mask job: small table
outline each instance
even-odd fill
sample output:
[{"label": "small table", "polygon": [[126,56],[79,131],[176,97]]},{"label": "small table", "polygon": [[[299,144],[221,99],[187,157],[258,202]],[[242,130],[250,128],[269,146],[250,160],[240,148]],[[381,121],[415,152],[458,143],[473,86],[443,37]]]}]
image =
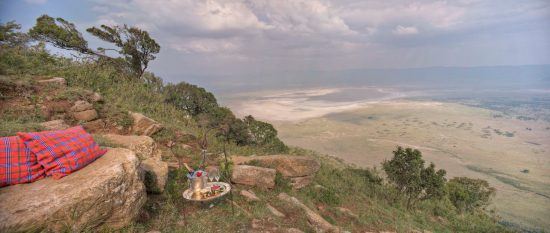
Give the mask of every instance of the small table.
[{"label": "small table", "polygon": [[214,196],[199,199],[195,198],[193,198],[193,192],[190,188],[185,190],[182,194],[184,199],[189,200],[187,201],[199,202],[203,203],[212,201],[220,198],[224,196],[230,192],[231,188],[231,187],[228,183],[222,182],[208,182],[205,189],[207,190],[211,188],[212,186],[217,185],[223,188],[225,190],[224,191]]}]

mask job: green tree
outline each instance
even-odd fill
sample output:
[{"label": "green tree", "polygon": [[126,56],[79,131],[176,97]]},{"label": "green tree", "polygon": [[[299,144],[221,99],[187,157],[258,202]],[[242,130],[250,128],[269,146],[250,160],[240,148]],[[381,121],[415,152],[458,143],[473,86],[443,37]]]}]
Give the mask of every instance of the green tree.
[{"label": "green tree", "polygon": [[279,139],[277,135],[277,131],[271,124],[264,122],[256,120],[253,116],[249,115],[244,118],[244,122],[247,126],[249,130],[252,142],[257,145],[263,146],[267,152],[288,152],[288,147]]},{"label": "green tree", "polygon": [[34,39],[47,42],[58,48],[76,51],[80,53],[91,55],[100,55],[88,48],[88,42],[83,38],[81,33],[75,28],[75,25],[61,18],[57,18],[55,19],[47,15],[43,15],[36,19],[36,25],[30,29],[29,34]]},{"label": "green tree", "polygon": [[21,29],[21,25],[16,23],[15,21],[10,21],[4,24],[0,23],[0,46],[8,46],[12,47],[17,46],[21,46],[25,45],[28,41],[28,37],[26,34],[19,31]]},{"label": "green tree", "polygon": [[453,204],[460,212],[468,211],[472,211],[477,209],[481,209],[489,205],[491,201],[491,197],[495,195],[495,188],[489,186],[488,182],[484,180],[480,179],[474,179],[466,177],[455,177],[448,182],[447,185],[448,198]]},{"label": "green tree", "polygon": [[[156,43],[156,41],[150,37],[149,33],[136,27],[129,27],[126,25],[122,26],[115,26],[111,27],[106,25],[102,25],[98,28],[94,27],[86,29],[88,32],[102,40],[113,44],[119,48],[117,52],[122,55],[130,68],[140,78],[147,68],[150,61],[156,58],[154,54],[160,53],[160,45]],[[104,51],[108,49],[99,48],[100,51]]]},{"label": "green tree", "polygon": [[204,114],[211,111],[216,108],[219,107],[216,99],[213,94],[207,91],[203,88],[198,87],[194,85],[183,82],[176,84],[169,84],[164,87],[165,102],[172,104],[178,108],[187,112],[194,117],[200,114]]},{"label": "green tree", "polygon": [[383,169],[385,172],[389,181],[394,185],[402,195],[404,195],[407,202],[407,208],[411,208],[418,201],[433,198],[441,198],[444,194],[444,189],[446,180],[445,177],[446,172],[442,170],[435,171],[435,166],[432,162],[429,167],[425,168],[424,165],[425,161],[422,159],[422,155],[419,150],[408,148],[404,149],[398,145],[397,150],[393,151],[394,156],[391,160],[387,160],[382,163]]}]

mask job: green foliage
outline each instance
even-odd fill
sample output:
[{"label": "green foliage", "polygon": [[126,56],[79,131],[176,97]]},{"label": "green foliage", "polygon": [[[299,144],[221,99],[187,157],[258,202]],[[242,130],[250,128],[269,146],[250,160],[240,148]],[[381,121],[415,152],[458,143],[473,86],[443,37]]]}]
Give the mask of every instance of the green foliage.
[{"label": "green foliage", "polygon": [[76,51],[80,53],[87,54],[96,54],[88,48],[88,42],[83,38],[81,33],[76,29],[75,25],[67,21],[62,18],[57,18],[55,19],[47,15],[43,15],[36,19],[36,25],[30,29],[29,34],[34,39],[47,42],[58,48]]},{"label": "green foliage", "polygon": [[273,153],[285,153],[289,151],[289,149],[277,136],[277,132],[275,128],[271,124],[256,120],[250,115],[244,118],[244,122],[248,127],[251,137],[251,142],[256,145],[263,146],[265,151]]},{"label": "green foliage", "polygon": [[447,190],[449,199],[452,203],[460,212],[478,210],[483,208],[490,204],[490,199],[495,193],[495,189],[492,187],[490,187],[487,181],[479,179],[474,179],[466,177],[456,177],[447,182]]},{"label": "green foliage", "polygon": [[198,87],[194,85],[183,82],[176,84],[169,84],[164,87],[165,101],[166,103],[170,103],[178,108],[187,112],[192,116],[197,116],[200,114],[208,113],[213,109],[218,107],[218,104],[213,94],[207,91],[203,88]]},{"label": "green foliage", "polygon": [[[291,182],[289,178],[285,178],[280,172],[276,172],[275,181],[275,185],[279,192],[287,192],[292,189]],[[252,164],[259,162],[257,161],[251,161]]]},{"label": "green foliage", "polygon": [[404,195],[407,201],[407,207],[410,208],[419,200],[443,197],[446,179],[445,178],[446,171],[442,170],[435,171],[435,166],[432,162],[429,167],[425,168],[421,153],[419,150],[408,148],[404,149],[400,146],[393,152],[394,156],[391,160],[382,162],[383,168],[390,182],[395,185],[398,191]]},{"label": "green foliage", "polygon": [[331,206],[336,206],[341,204],[341,199],[337,191],[331,187],[316,188],[314,187],[315,188],[310,188],[306,190],[306,194],[311,200]]},{"label": "green foliage", "polygon": [[10,21],[4,24],[0,23],[0,46],[5,46],[12,47],[19,46],[23,45],[28,42],[28,36],[24,33],[18,32],[21,28],[20,24],[15,23],[15,21]]},{"label": "green foliage", "polygon": [[[88,32],[102,40],[113,44],[119,48],[118,53],[123,56],[128,66],[138,77],[141,77],[147,68],[150,61],[157,58],[153,55],[159,53],[160,49],[160,45],[156,43],[156,41],[150,37],[149,33],[136,27],[128,27],[127,25],[110,27],[105,25],[101,25],[100,28],[93,27],[87,29]],[[100,47],[99,51],[104,51],[106,50]]]}]

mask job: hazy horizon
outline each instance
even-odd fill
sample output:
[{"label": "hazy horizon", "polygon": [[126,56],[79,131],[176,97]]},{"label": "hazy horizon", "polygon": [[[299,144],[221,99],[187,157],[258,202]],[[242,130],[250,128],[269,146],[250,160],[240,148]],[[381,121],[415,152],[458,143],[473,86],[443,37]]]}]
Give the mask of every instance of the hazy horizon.
[{"label": "hazy horizon", "polygon": [[[324,0],[298,1],[248,1],[244,0],[224,1],[166,1],[132,0],[122,2],[99,0],[79,1],[57,0],[36,0],[14,1],[0,0],[0,22],[15,20],[26,30],[33,26],[37,17],[43,14],[60,17],[74,23],[93,48],[109,46],[86,33],[85,29],[91,26],[121,24],[135,25],[148,31],[161,46],[161,51],[148,69],[168,82],[185,81],[201,85],[207,85],[212,82],[237,83],[244,77],[251,84],[266,82],[292,83],[296,77],[311,83],[321,82],[332,73],[350,70],[385,69],[397,69],[409,67],[453,67],[514,66],[550,64],[550,2],[541,0],[517,1],[480,1],[474,0],[446,1],[364,1],[348,0],[344,1]],[[53,51],[67,55],[69,52]]]}]

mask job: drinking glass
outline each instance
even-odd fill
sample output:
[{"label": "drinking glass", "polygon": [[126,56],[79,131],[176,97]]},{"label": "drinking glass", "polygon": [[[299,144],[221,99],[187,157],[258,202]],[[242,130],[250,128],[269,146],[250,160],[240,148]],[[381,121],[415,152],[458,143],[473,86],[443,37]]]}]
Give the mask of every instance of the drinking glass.
[{"label": "drinking glass", "polygon": [[216,168],[214,168],[211,173],[212,173],[212,175],[215,181],[218,182],[220,177],[220,174],[218,169]]}]

